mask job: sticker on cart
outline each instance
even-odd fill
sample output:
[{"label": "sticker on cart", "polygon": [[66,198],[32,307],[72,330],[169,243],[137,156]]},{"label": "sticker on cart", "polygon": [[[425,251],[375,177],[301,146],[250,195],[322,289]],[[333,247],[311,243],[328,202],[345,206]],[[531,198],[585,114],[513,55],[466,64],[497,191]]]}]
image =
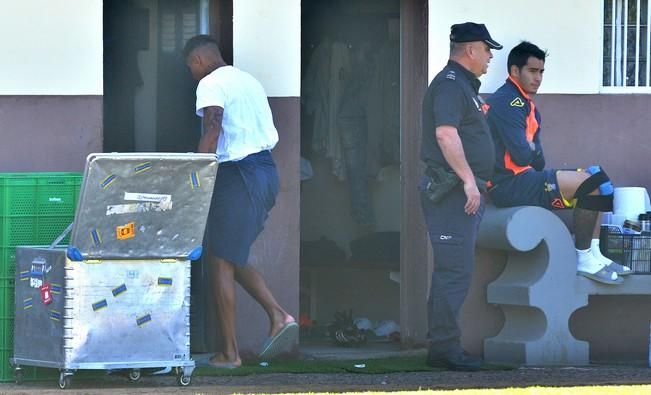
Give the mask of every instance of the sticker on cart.
[{"label": "sticker on cart", "polygon": [[32,262],[31,268],[29,273],[30,277],[30,287],[35,288],[40,288],[43,286],[45,273],[46,273],[46,265],[45,260],[38,258]]},{"label": "sticker on cart", "polygon": [[146,314],[146,315],[137,318],[136,321],[137,325],[140,327],[150,322],[152,319],[150,314]]},{"label": "sticker on cart", "polygon": [[31,271],[30,271],[32,276],[44,276],[46,270],[45,266],[45,262],[34,261],[31,266]]},{"label": "sticker on cart", "polygon": [[49,315],[50,319],[56,321],[60,321],[62,317],[61,312],[60,312],[56,310],[50,310]]},{"label": "sticker on cart", "polygon": [[201,185],[199,177],[197,172],[191,172],[190,177],[190,184],[192,188],[193,189],[197,189],[201,187]]},{"label": "sticker on cart", "polygon": [[172,196],[168,194],[162,194],[142,193],[138,193],[124,192],[124,200],[127,201],[155,202],[163,203],[164,202],[172,202]]},{"label": "sticker on cart", "polygon": [[100,183],[101,188],[103,189],[107,189],[117,178],[117,176],[113,174],[112,174],[108,176]]},{"label": "sticker on cart", "polygon": [[40,288],[43,284],[43,280],[41,278],[35,277],[30,277],[30,287],[40,289]]},{"label": "sticker on cart", "polygon": [[62,286],[59,284],[52,283],[51,286],[51,290],[52,294],[57,295],[61,293],[62,291]]},{"label": "sticker on cart", "polygon": [[151,169],[152,167],[152,163],[150,162],[146,162],[136,166],[134,169],[135,173],[138,174],[145,172]]},{"label": "sticker on cart", "polygon": [[97,247],[98,246],[102,244],[102,238],[100,233],[98,229],[94,229],[90,231],[90,235],[92,243]]},{"label": "sticker on cart", "polygon": [[135,237],[135,222],[131,222],[127,224],[122,226],[118,226],[116,227],[116,231],[117,239],[119,240],[123,240],[130,239]]},{"label": "sticker on cart", "polygon": [[20,281],[26,281],[30,279],[30,271],[21,271],[19,274]]},{"label": "sticker on cart", "polygon": [[108,205],[106,209],[106,216],[125,214],[141,213],[154,212],[160,212],[167,211],[171,210],[173,205],[172,201],[167,201],[163,202],[152,202],[136,203],[126,204],[112,205]]},{"label": "sticker on cart", "polygon": [[23,309],[26,310],[31,309],[33,306],[33,298],[27,298],[23,300]]},{"label": "sticker on cart", "polygon": [[47,282],[41,286],[40,289],[40,294],[42,303],[46,305],[52,303],[53,299],[52,293],[51,290],[51,285]]},{"label": "sticker on cart", "polygon": [[113,296],[116,297],[126,292],[127,290],[126,284],[123,284],[113,289],[112,292]]},{"label": "sticker on cart", "polygon": [[173,279],[168,277],[159,277],[158,280],[158,285],[161,286],[172,286],[173,284]]},{"label": "sticker on cart", "polygon": [[98,311],[107,307],[108,307],[108,304],[106,299],[104,299],[102,300],[92,304],[92,307],[93,311]]}]

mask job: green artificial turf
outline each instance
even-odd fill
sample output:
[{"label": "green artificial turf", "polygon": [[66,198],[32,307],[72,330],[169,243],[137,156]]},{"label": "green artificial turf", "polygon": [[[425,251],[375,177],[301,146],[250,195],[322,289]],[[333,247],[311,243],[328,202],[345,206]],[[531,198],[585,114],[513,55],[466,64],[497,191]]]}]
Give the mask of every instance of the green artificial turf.
[{"label": "green artificial turf", "polygon": [[[236,369],[219,369],[203,366],[195,368],[194,375],[201,376],[241,376],[255,374],[278,373],[293,373],[297,374],[308,373],[346,373],[375,374],[409,372],[428,371],[438,371],[442,370],[426,366],[424,356],[416,357],[385,358],[361,360],[280,360],[267,362],[268,366],[262,366],[257,362],[249,362]],[[499,365],[488,365],[483,368],[489,370],[510,370],[514,367]]]}]

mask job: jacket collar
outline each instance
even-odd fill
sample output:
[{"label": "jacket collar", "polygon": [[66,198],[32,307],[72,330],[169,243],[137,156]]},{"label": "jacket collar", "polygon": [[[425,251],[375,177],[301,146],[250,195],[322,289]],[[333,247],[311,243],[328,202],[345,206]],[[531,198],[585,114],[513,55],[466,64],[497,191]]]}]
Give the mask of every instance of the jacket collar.
[{"label": "jacket collar", "polygon": [[448,60],[447,66],[461,73],[470,83],[474,89],[476,93],[478,93],[481,83],[479,79],[471,72],[463,66],[457,62],[452,60]]},{"label": "jacket collar", "polygon": [[532,100],[530,96],[525,92],[515,79],[514,79],[510,76],[508,76],[507,80],[507,84],[509,82],[514,85],[514,86],[524,98],[528,100]]}]

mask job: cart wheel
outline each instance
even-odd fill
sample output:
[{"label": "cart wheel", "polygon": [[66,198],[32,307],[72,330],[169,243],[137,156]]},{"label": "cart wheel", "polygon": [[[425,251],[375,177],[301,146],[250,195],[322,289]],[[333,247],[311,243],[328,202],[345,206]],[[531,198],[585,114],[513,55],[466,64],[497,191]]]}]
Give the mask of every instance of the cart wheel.
[{"label": "cart wheel", "polygon": [[191,376],[188,376],[183,374],[179,374],[177,377],[177,384],[180,386],[189,386],[191,383]]},{"label": "cart wheel", "polygon": [[139,380],[141,377],[141,373],[140,369],[132,369],[129,373],[128,378],[131,382],[135,382]]},{"label": "cart wheel", "polygon": [[14,371],[15,378],[15,382],[18,386],[19,385],[23,384],[24,374],[24,372],[22,368],[18,367],[16,367]]},{"label": "cart wheel", "polygon": [[71,386],[71,380],[72,376],[71,375],[67,375],[63,372],[61,372],[60,375],[58,385],[59,383],[59,388],[63,390],[65,389],[69,389]]}]

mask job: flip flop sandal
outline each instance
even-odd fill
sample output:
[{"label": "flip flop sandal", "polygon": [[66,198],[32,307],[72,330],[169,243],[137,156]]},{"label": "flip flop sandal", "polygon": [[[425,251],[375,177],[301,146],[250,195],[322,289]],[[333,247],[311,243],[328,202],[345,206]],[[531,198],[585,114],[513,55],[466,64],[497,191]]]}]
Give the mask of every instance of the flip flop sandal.
[{"label": "flip flop sandal", "polygon": [[633,274],[633,272],[629,267],[625,266],[622,265],[613,261],[611,261],[611,263],[606,266],[609,270],[614,272],[618,274],[618,276],[624,276],[628,275]]},{"label": "flip flop sandal", "polygon": [[225,361],[215,362],[211,362],[212,356],[207,356],[205,357],[199,358],[195,360],[195,365],[198,367],[203,367],[219,369],[235,369],[241,366],[234,363]]},{"label": "flip flop sandal", "polygon": [[593,280],[604,284],[613,285],[619,284],[623,283],[623,279],[619,277],[615,280],[612,280],[612,272],[605,267],[594,273],[590,273],[583,271],[577,270],[577,275],[581,275]]},{"label": "flip flop sandal", "polygon": [[296,341],[298,335],[299,327],[296,322],[290,322],[285,325],[275,336],[267,338],[263,344],[262,350],[259,354],[259,358],[271,358],[284,351],[289,351]]},{"label": "flip flop sandal", "polygon": [[208,360],[206,367],[218,369],[235,369],[239,367],[241,367],[232,362],[212,362]]}]

